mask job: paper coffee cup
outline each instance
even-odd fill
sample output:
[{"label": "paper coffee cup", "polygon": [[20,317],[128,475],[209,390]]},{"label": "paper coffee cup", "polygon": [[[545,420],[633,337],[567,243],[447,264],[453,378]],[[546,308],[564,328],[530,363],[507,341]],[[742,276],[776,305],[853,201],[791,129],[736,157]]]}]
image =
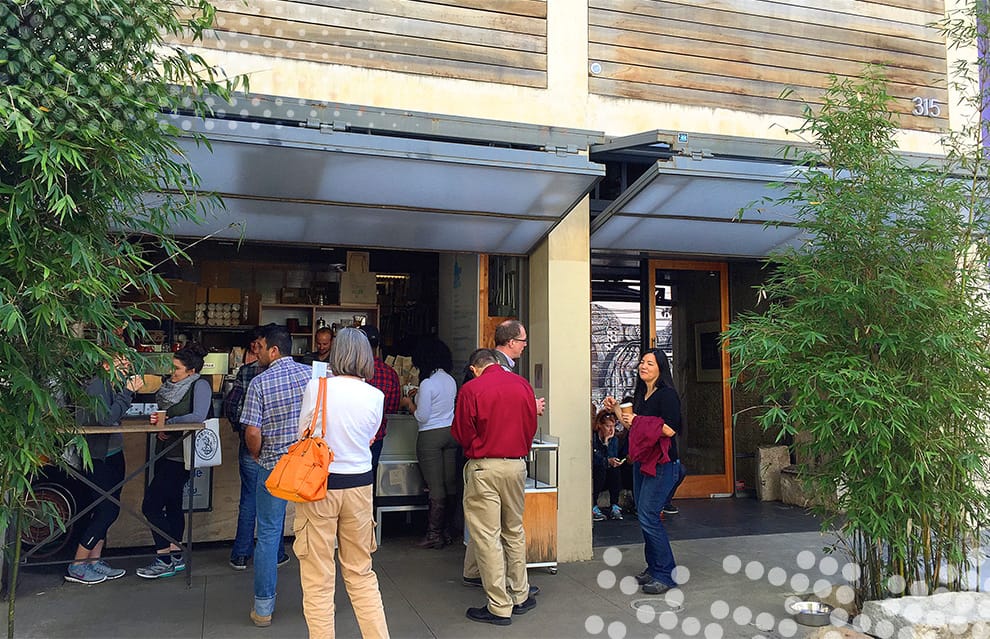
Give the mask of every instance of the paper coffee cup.
[{"label": "paper coffee cup", "polygon": [[625,414],[632,413],[633,408],[633,404],[631,402],[621,403],[619,407],[622,413]]},{"label": "paper coffee cup", "polygon": [[167,417],[167,413],[163,410],[158,410],[160,411],[156,411],[157,418],[156,425],[160,426],[165,425]]}]

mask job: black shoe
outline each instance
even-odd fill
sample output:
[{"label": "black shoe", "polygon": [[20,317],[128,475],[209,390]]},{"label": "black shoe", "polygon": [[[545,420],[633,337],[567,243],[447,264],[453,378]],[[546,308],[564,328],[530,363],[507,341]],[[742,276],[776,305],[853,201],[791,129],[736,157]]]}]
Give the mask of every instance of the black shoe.
[{"label": "black shoe", "polygon": [[673,587],[657,580],[653,580],[642,585],[641,589],[644,594],[657,595],[661,595],[669,591]]},{"label": "black shoe", "polygon": [[[501,626],[506,626],[512,623],[511,617],[501,617],[493,614],[488,610],[486,606],[475,608],[468,608],[466,612],[466,617],[473,621]],[[515,605],[512,611],[515,612]]]},{"label": "black shoe", "polygon": [[277,567],[281,567],[285,565],[290,562],[290,557],[287,553],[283,553],[278,559],[277,563]]},{"label": "black shoe", "polygon": [[539,586],[531,585],[529,589],[529,596],[532,597],[536,596],[540,594],[541,590]]},{"label": "black shoe", "polygon": [[665,514],[679,514],[679,509],[675,506],[670,504],[663,507],[662,512]]},{"label": "black shoe", "polygon": [[462,577],[462,583],[464,586],[477,587],[481,588],[483,585],[482,579],[479,577]]},{"label": "black shoe", "polygon": [[648,571],[648,567],[634,577],[639,585],[643,585],[654,581],[652,575]]},{"label": "black shoe", "polygon": [[523,603],[514,605],[512,609],[512,615],[521,615],[526,613],[537,606],[537,601],[533,596],[529,596]]},{"label": "black shoe", "polygon": [[229,564],[234,570],[241,571],[246,569],[247,565],[247,557],[241,556],[237,556],[230,559]]}]

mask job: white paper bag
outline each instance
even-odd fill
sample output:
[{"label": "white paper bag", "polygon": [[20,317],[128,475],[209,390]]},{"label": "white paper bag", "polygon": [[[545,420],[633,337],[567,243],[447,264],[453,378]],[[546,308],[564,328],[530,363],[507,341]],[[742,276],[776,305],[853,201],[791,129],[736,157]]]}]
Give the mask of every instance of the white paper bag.
[{"label": "white paper bag", "polygon": [[212,418],[205,420],[205,429],[196,433],[194,437],[186,437],[183,441],[183,449],[184,461],[186,470],[190,469],[192,441],[195,440],[196,460],[196,469],[220,465],[222,460],[221,451],[221,444],[219,428],[219,419]]}]

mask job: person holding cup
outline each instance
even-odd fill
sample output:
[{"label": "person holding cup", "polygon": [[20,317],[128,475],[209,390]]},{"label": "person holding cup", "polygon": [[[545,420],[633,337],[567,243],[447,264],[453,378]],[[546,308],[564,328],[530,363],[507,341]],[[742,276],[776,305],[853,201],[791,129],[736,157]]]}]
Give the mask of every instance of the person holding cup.
[{"label": "person holding cup", "polygon": [[[78,426],[107,426],[107,433],[85,435],[93,467],[86,472],[87,477],[104,492],[117,487],[111,494],[118,501],[122,492],[120,486],[125,476],[125,464],[122,433],[113,431],[113,426],[119,426],[133,399],[134,394],[144,386],[143,377],[132,374],[130,363],[124,357],[115,357],[111,366],[109,362],[103,364],[104,373],[93,377],[86,386],[85,392],[92,400],[92,404],[78,409],[75,416]],[[102,499],[82,522],[84,526],[73,561],[67,568],[66,581],[90,585],[120,578],[127,574],[124,569],[111,567],[101,556],[108,530],[119,516],[120,506],[110,499]],[[100,499],[102,493],[92,490],[92,501]]]},{"label": "person holding cup", "polygon": [[680,399],[673,383],[669,360],[663,351],[654,348],[645,351],[641,357],[638,368],[639,378],[634,389],[632,411],[623,412],[615,398],[606,397],[602,405],[614,413],[629,431],[629,458],[633,463],[633,487],[638,516],[645,543],[644,550],[647,566],[636,578],[645,594],[661,595],[677,585],[672,576],[676,564],[662,520],[661,511],[675,488],[680,476],[678,455],[674,438],[681,425]]},{"label": "person holding cup", "polygon": [[[165,380],[156,395],[159,411],[150,416],[151,425],[162,425],[163,411],[166,424],[203,423],[212,413],[212,387],[209,381],[200,375],[207,350],[193,342],[172,355],[172,375]],[[146,489],[141,509],[149,523],[164,531],[174,540],[182,540],[185,523],[182,500],[183,487],[189,477],[184,464],[182,446],[174,446],[166,455],[155,462],[153,479]],[[152,528],[151,532],[158,557],[148,566],[136,570],[138,577],[152,579],[173,576],[185,569],[185,561],[180,547]],[[155,451],[159,452],[183,435],[181,431],[159,431],[156,436]]]}]

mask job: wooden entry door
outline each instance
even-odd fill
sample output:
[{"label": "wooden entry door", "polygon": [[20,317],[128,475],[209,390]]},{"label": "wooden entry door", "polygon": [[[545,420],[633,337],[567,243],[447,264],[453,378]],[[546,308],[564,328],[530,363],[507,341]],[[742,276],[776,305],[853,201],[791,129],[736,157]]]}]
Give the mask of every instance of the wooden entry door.
[{"label": "wooden entry door", "polygon": [[650,345],[662,349],[670,359],[674,381],[681,399],[683,424],[677,439],[679,455],[689,474],[676,493],[677,498],[723,496],[734,493],[734,479],[728,354],[721,347],[720,333],[728,327],[728,288],[727,263],[651,260],[649,290],[653,292],[649,306]]}]

